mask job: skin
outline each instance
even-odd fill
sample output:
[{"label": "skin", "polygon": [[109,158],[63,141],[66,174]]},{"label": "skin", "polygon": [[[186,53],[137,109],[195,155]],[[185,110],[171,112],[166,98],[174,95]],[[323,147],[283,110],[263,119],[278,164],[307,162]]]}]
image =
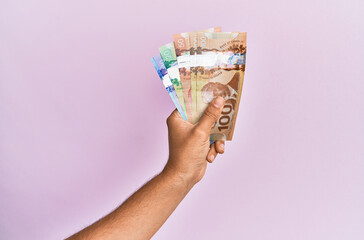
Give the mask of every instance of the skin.
[{"label": "skin", "polygon": [[169,160],[161,173],[156,176],[137,191],[115,210],[101,219],[72,236],[67,239],[72,240],[88,239],[97,240],[109,240],[113,239],[124,240],[146,240],[151,238],[160,228],[195,184],[199,182],[204,176],[207,166],[207,162],[212,163],[218,154],[224,153],[224,141],[217,141],[210,146],[209,137],[212,126],[216,121],[220,115],[224,104],[224,99],[220,97],[216,97],[208,107],[198,123],[192,124],[184,120],[176,109],[167,119],[169,142]]}]

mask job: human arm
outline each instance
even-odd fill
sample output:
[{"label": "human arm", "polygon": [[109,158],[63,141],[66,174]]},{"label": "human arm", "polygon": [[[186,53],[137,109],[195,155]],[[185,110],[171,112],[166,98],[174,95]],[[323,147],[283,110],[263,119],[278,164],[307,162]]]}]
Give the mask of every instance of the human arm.
[{"label": "human arm", "polygon": [[208,106],[204,114],[199,122],[193,125],[185,121],[176,110],[167,118],[169,145],[169,158],[167,163],[162,172],[156,176],[137,191],[118,208],[103,218],[69,238],[69,240],[89,239],[96,240],[102,239],[107,240],[115,239],[140,240],[150,239],[158,230],[168,218],[195,184],[201,180],[206,170],[207,165],[207,161],[212,162],[218,153],[222,154],[224,151],[224,141],[218,141],[210,146],[209,137],[211,128],[220,115],[224,104],[224,98],[218,97]]}]

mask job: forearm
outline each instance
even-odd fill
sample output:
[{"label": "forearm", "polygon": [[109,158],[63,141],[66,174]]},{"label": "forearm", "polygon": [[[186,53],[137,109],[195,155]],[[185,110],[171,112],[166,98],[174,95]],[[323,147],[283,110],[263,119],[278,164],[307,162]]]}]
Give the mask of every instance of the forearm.
[{"label": "forearm", "polygon": [[136,192],[117,209],[97,222],[71,237],[70,239],[101,239],[105,240],[112,239],[118,239],[139,240],[150,239],[159,229],[194,185],[189,180],[170,171],[164,171],[156,176]]},{"label": "forearm", "polygon": [[106,240],[116,239],[121,240],[146,240],[151,238],[163,224],[194,185],[201,180],[205,173],[207,165],[207,161],[212,162],[218,153],[222,154],[224,151],[224,141],[217,141],[210,146],[209,137],[211,129],[220,116],[225,100],[221,97],[217,97],[206,109],[200,121],[196,124],[192,124],[184,120],[176,109],[167,119],[169,142],[169,154],[170,158],[167,163],[164,170],[141,188],[119,207],[111,213],[68,239],[73,240],[88,239],[97,240],[101,239]]}]

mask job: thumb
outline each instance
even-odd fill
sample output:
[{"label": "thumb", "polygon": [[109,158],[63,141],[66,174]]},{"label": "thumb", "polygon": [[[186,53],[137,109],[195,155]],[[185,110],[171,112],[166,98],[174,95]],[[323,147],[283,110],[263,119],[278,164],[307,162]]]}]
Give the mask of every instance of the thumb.
[{"label": "thumb", "polygon": [[216,121],[217,121],[221,114],[221,112],[225,103],[225,99],[219,96],[218,96],[209,104],[200,120],[197,124],[196,128],[198,128],[202,130],[203,131],[210,133],[212,127]]}]

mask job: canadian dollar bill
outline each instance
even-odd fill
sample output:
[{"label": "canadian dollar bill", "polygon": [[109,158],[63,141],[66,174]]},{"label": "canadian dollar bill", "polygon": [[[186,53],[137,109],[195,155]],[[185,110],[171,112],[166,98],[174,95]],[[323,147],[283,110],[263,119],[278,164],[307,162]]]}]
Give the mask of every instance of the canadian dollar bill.
[{"label": "canadian dollar bill", "polygon": [[187,113],[184,99],[183,94],[182,86],[179,72],[178,67],[177,59],[175,51],[175,48],[173,43],[169,43],[159,48],[160,54],[162,58],[166,68],[169,76],[176,92],[178,99],[183,111],[185,116],[187,117]]},{"label": "canadian dollar bill", "polygon": [[[190,36],[191,32],[184,32],[186,33],[174,34],[173,36],[176,53],[182,88],[186,109],[188,119],[191,123],[195,123],[197,119],[197,114],[195,113],[193,118],[193,112],[196,112],[196,104],[192,105],[193,103],[197,103],[193,100],[196,100],[195,95],[196,88],[193,88],[194,92],[194,96],[192,101],[191,91],[191,87],[190,56],[191,43],[190,45]],[[201,31],[210,32],[221,32],[221,27],[215,27],[213,28],[209,28]]]},{"label": "canadian dollar bill", "polygon": [[171,98],[174,104],[181,115],[186,121],[187,119],[187,118],[182,108],[178,99],[178,97],[175,90],[170,78],[167,72],[167,70],[162,59],[160,55],[159,54],[155,56],[153,56],[151,60],[164,86]]},{"label": "canadian dollar bill", "polygon": [[197,39],[197,32],[192,32],[189,34],[190,48],[190,78],[191,92],[192,112],[192,123],[196,123],[198,120],[197,104],[196,93],[196,86],[197,72],[198,68],[196,64],[197,46],[198,48]]},{"label": "canadian dollar bill", "polygon": [[[242,89],[245,70],[246,44],[246,33],[221,33],[197,32],[197,53],[195,57],[195,62],[196,66],[194,70],[195,71],[196,91],[196,110],[199,118],[209,104],[215,97],[220,96],[225,99],[225,105],[219,118],[213,127],[211,133],[210,140],[232,140],[236,119],[240,101]],[[191,85],[192,83],[192,73],[191,75]]]},{"label": "canadian dollar bill", "polygon": [[192,122],[192,111],[191,90],[190,71],[189,54],[190,56],[189,51],[190,45],[188,35],[190,33],[183,33],[179,34],[174,34],[173,36],[176,53],[180,77],[182,86],[184,101],[185,101],[186,111],[189,122]]}]

